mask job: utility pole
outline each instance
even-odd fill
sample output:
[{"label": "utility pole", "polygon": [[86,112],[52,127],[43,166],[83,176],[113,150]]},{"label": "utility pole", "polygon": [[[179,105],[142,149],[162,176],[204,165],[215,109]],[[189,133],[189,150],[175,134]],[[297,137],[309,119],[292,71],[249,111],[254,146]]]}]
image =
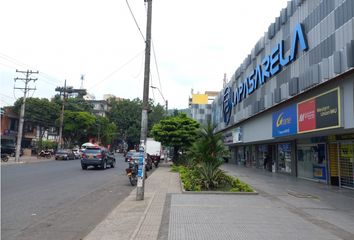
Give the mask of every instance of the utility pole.
[{"label": "utility pole", "polygon": [[61,149],[62,147],[62,132],[63,128],[64,112],[64,108],[66,96],[66,79],[64,83],[63,94],[62,105],[61,110],[60,121],[59,134],[59,138],[58,149]]},{"label": "utility pole", "polygon": [[165,100],[166,113],[166,117],[168,114],[168,100]]},{"label": "utility pole", "polygon": [[[149,92],[150,65],[151,38],[151,33],[152,11],[152,0],[143,0],[148,3],[147,12],[147,21],[145,46],[145,59],[144,80],[142,112],[141,127],[140,145],[144,150],[144,160],[147,156],[146,151],[147,127],[148,129],[148,110],[149,106],[148,102]],[[144,200],[145,168],[145,164],[143,161],[141,172],[142,170],[142,177],[138,178],[137,189],[137,193],[136,200]]]},{"label": "utility pole", "polygon": [[16,87],[13,89],[19,89],[24,91],[23,102],[21,106],[20,117],[19,125],[18,130],[17,140],[15,156],[15,162],[19,162],[19,158],[20,154],[23,131],[24,118],[25,110],[25,106],[27,94],[29,90],[36,90],[36,88],[29,88],[28,85],[30,81],[34,81],[34,82],[38,80],[37,78],[35,79],[28,77],[32,74],[36,74],[40,73],[38,71],[34,72],[31,70],[24,71],[20,71],[16,69],[16,72],[25,74],[27,76],[24,78],[19,78],[17,77],[14,79],[15,81],[20,80],[25,82],[25,86],[24,88],[20,88]]},{"label": "utility pole", "polygon": [[[77,93],[81,97],[87,94],[86,89],[75,89],[71,86],[67,87],[66,85],[66,81],[65,79],[64,86],[65,87],[56,87],[55,90],[56,91],[60,93],[60,97],[63,92],[63,97],[62,102],[60,119],[59,136],[58,149],[61,149],[62,147],[62,135],[63,127],[65,102],[68,97],[69,94]],[[82,75],[81,78],[82,82],[84,79],[84,75]]]}]

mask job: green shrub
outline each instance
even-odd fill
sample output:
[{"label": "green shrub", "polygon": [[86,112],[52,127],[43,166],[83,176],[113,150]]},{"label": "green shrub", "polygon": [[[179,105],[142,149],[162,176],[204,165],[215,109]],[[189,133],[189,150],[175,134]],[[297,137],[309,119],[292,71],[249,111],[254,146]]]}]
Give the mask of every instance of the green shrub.
[{"label": "green shrub", "polygon": [[201,163],[197,170],[200,176],[200,179],[203,185],[203,188],[208,190],[217,188],[221,185],[223,185],[226,181],[226,174],[224,170],[219,169],[220,164],[217,162],[204,162],[202,163]]},{"label": "green shrub", "polygon": [[171,166],[171,171],[174,172],[179,172],[179,166],[174,164]]},{"label": "green shrub", "polygon": [[183,166],[179,166],[179,171],[181,179],[182,182],[185,190],[188,191],[201,191],[202,188],[201,185],[198,174],[197,173],[194,168],[190,169],[189,169]]},{"label": "green shrub", "polygon": [[228,180],[230,185],[231,185],[232,189],[230,190],[233,192],[253,192],[253,189],[247,184],[243,182],[237,178],[236,179],[230,176],[229,176]]},{"label": "green shrub", "polygon": [[181,180],[186,191],[216,190],[221,189],[222,191],[239,192],[253,192],[253,189],[247,184],[238,179],[226,174],[225,172],[217,167],[211,163],[202,163],[202,164],[195,166],[186,167],[181,165],[172,165],[171,170],[175,172],[179,172]]}]

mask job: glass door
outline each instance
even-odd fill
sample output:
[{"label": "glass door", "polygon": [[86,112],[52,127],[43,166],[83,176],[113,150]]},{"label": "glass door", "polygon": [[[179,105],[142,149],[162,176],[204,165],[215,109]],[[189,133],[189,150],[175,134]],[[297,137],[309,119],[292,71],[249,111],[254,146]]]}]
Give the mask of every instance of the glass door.
[{"label": "glass door", "polygon": [[327,172],[326,155],[326,151],[325,144],[310,144],[306,145],[298,145],[297,155],[298,159],[297,163],[298,173],[298,177],[327,182]]}]

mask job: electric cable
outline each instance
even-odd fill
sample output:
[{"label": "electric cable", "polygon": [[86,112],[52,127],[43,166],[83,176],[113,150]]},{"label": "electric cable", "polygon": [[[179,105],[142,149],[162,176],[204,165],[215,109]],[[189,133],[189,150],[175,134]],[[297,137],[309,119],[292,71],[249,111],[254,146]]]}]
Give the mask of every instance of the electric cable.
[{"label": "electric cable", "polygon": [[146,41],[144,36],[138,24],[134,15],[128,2],[128,0],[126,0],[126,3],[134,20],[135,23],[145,43],[145,41]]},{"label": "electric cable", "polygon": [[98,81],[91,86],[86,90],[90,90],[97,86],[99,84],[101,84],[112,76],[116,73],[122,69],[134,60],[143,53],[144,53],[144,50],[140,52],[126,62],[120,66],[115,70],[113,71],[104,78],[102,80]]},{"label": "electric cable", "polygon": [[152,42],[152,46],[153,52],[155,63],[157,74],[159,82],[159,88],[160,90],[162,95],[163,95],[162,93],[162,89],[160,77],[159,70],[158,66],[157,61],[155,50],[153,41],[150,42]]}]

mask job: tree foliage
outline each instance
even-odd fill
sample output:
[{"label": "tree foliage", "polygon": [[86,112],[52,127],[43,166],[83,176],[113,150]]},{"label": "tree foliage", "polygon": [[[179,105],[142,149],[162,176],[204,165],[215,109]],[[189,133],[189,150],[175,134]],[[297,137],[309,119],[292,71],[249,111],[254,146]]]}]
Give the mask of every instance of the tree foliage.
[{"label": "tree foliage", "polygon": [[196,166],[196,170],[204,188],[207,189],[217,188],[220,184],[224,184],[226,180],[226,174],[223,170],[219,169],[220,166],[223,162],[222,158],[226,151],[223,143],[221,139],[221,134],[215,134],[214,131],[215,127],[209,123],[205,126],[202,126],[199,131],[197,140],[193,144],[190,150],[189,156],[192,160],[193,166]]},{"label": "tree foliage", "polygon": [[140,136],[141,120],[141,100],[137,99],[131,100],[126,99],[117,101],[114,100],[110,101],[111,111],[110,109],[109,117],[110,121],[116,123],[117,129],[118,137],[128,142],[128,145],[132,146],[139,143]]},{"label": "tree foliage", "polygon": [[197,134],[197,130],[199,127],[199,123],[193,119],[189,118],[186,114],[181,113],[176,116],[172,116],[160,121],[160,123],[154,125],[152,129],[152,134],[156,141],[160,141],[163,145],[173,147],[174,149],[174,158],[176,158],[178,152],[181,150],[183,151],[189,148],[195,140]]},{"label": "tree foliage", "polygon": [[[110,105],[111,109],[109,113],[109,117],[110,121],[115,123],[117,127],[117,133],[119,138],[126,141],[130,147],[140,143],[141,124],[142,102],[140,99],[137,98],[132,100],[126,99],[117,101],[112,99],[110,101]],[[165,112],[164,107],[158,104],[155,106],[153,101],[151,99],[149,102],[149,108],[150,110],[148,116],[148,135],[150,135],[150,131],[153,125],[158,122],[165,117]]]},{"label": "tree foliage", "polygon": [[[35,125],[40,127],[40,139],[45,131],[51,127],[55,127],[55,121],[59,118],[60,110],[58,105],[44,98],[40,99],[41,98],[27,98],[25,108],[25,114],[24,118],[26,122],[30,122]],[[19,98],[14,104],[14,110],[17,114],[21,114],[20,113],[21,106],[23,102],[23,98]]]},{"label": "tree foliage", "polygon": [[92,131],[95,135],[99,136],[101,145],[102,144],[105,145],[111,144],[113,139],[116,134],[117,128],[115,124],[108,121],[110,120],[106,117],[98,116],[96,119],[96,124],[94,130]]},{"label": "tree foliage", "polygon": [[79,145],[80,143],[85,142],[92,136],[95,134],[94,129],[96,129],[96,117],[87,112],[75,112],[67,110],[64,113],[64,118],[63,137],[67,145],[71,146],[71,145],[75,144]]},{"label": "tree foliage", "polygon": [[[93,107],[92,106],[89,102],[86,101],[82,98],[67,98],[65,101],[65,110],[81,112],[92,112]],[[52,101],[56,103],[59,106],[63,105],[62,104],[62,100],[61,100],[59,95],[56,95],[53,99]]]},{"label": "tree foliage", "polygon": [[227,152],[221,139],[221,133],[215,134],[214,131],[215,127],[209,123],[205,126],[203,126],[199,129],[196,141],[194,142],[190,151],[190,157],[194,159],[195,162],[199,163],[203,162],[210,163],[215,163],[222,162],[222,157]]}]

